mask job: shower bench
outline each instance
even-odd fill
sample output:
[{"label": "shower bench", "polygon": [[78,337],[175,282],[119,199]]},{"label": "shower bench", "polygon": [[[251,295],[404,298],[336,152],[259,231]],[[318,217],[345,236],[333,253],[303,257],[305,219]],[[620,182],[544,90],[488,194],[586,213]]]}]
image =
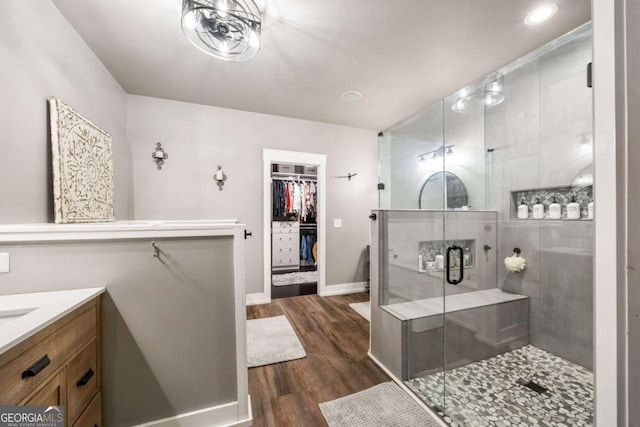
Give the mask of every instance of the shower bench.
[{"label": "shower bench", "polygon": [[373,304],[372,308],[371,339],[371,354],[396,377],[404,381],[420,375],[451,369],[473,362],[486,359],[529,344],[529,300],[527,296],[505,292],[497,288],[493,288],[450,295],[384,305]]}]

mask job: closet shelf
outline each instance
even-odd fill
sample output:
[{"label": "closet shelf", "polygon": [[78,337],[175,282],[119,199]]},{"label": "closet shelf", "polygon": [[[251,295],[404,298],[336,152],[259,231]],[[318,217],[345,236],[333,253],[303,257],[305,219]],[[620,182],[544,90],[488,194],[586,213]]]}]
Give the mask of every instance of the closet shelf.
[{"label": "closet shelf", "polygon": [[272,172],[272,179],[278,180],[291,181],[296,181],[304,180],[317,182],[317,175],[305,174],[301,174],[281,172]]}]

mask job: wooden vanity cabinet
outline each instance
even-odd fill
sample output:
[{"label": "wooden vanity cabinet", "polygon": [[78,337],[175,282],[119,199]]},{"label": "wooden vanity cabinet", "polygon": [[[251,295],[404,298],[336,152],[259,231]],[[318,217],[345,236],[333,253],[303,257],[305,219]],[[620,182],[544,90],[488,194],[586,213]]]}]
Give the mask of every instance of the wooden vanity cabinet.
[{"label": "wooden vanity cabinet", "polygon": [[81,306],[0,355],[0,405],[30,405],[65,406],[65,426],[76,427],[98,427],[102,426],[101,415],[101,396],[100,343],[100,302],[98,297]]},{"label": "wooden vanity cabinet", "polygon": [[63,370],[48,381],[29,397],[26,401],[22,402],[21,405],[28,406],[62,406],[66,407],[66,372]]}]

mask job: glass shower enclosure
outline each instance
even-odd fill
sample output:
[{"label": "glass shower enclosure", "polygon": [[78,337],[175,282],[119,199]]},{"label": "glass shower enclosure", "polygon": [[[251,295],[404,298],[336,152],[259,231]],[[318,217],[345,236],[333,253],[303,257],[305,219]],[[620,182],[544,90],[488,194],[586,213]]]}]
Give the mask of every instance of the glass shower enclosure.
[{"label": "glass shower enclosure", "polygon": [[[592,195],[591,89],[587,85],[587,65],[591,60],[591,26],[587,24],[444,99],[384,132],[379,139],[380,178],[379,207],[372,222],[371,323],[371,355],[408,389],[452,426],[548,425],[591,425],[593,421],[592,330],[592,252],[593,224],[588,208]],[[561,205],[561,219],[552,219],[549,215],[552,202]],[[542,205],[544,219],[533,219],[534,205]],[[570,203],[580,211],[577,220],[569,216]],[[518,207],[526,206],[527,218],[517,219]]]}]

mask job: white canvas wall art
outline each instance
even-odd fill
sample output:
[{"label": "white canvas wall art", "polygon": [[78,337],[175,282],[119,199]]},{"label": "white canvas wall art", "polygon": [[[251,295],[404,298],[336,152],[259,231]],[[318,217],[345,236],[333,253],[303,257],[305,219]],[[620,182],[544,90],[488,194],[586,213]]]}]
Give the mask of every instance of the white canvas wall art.
[{"label": "white canvas wall art", "polygon": [[112,137],[79,113],[55,97],[49,97],[53,175],[54,217],[55,223],[77,223],[114,221],[114,189]]}]

